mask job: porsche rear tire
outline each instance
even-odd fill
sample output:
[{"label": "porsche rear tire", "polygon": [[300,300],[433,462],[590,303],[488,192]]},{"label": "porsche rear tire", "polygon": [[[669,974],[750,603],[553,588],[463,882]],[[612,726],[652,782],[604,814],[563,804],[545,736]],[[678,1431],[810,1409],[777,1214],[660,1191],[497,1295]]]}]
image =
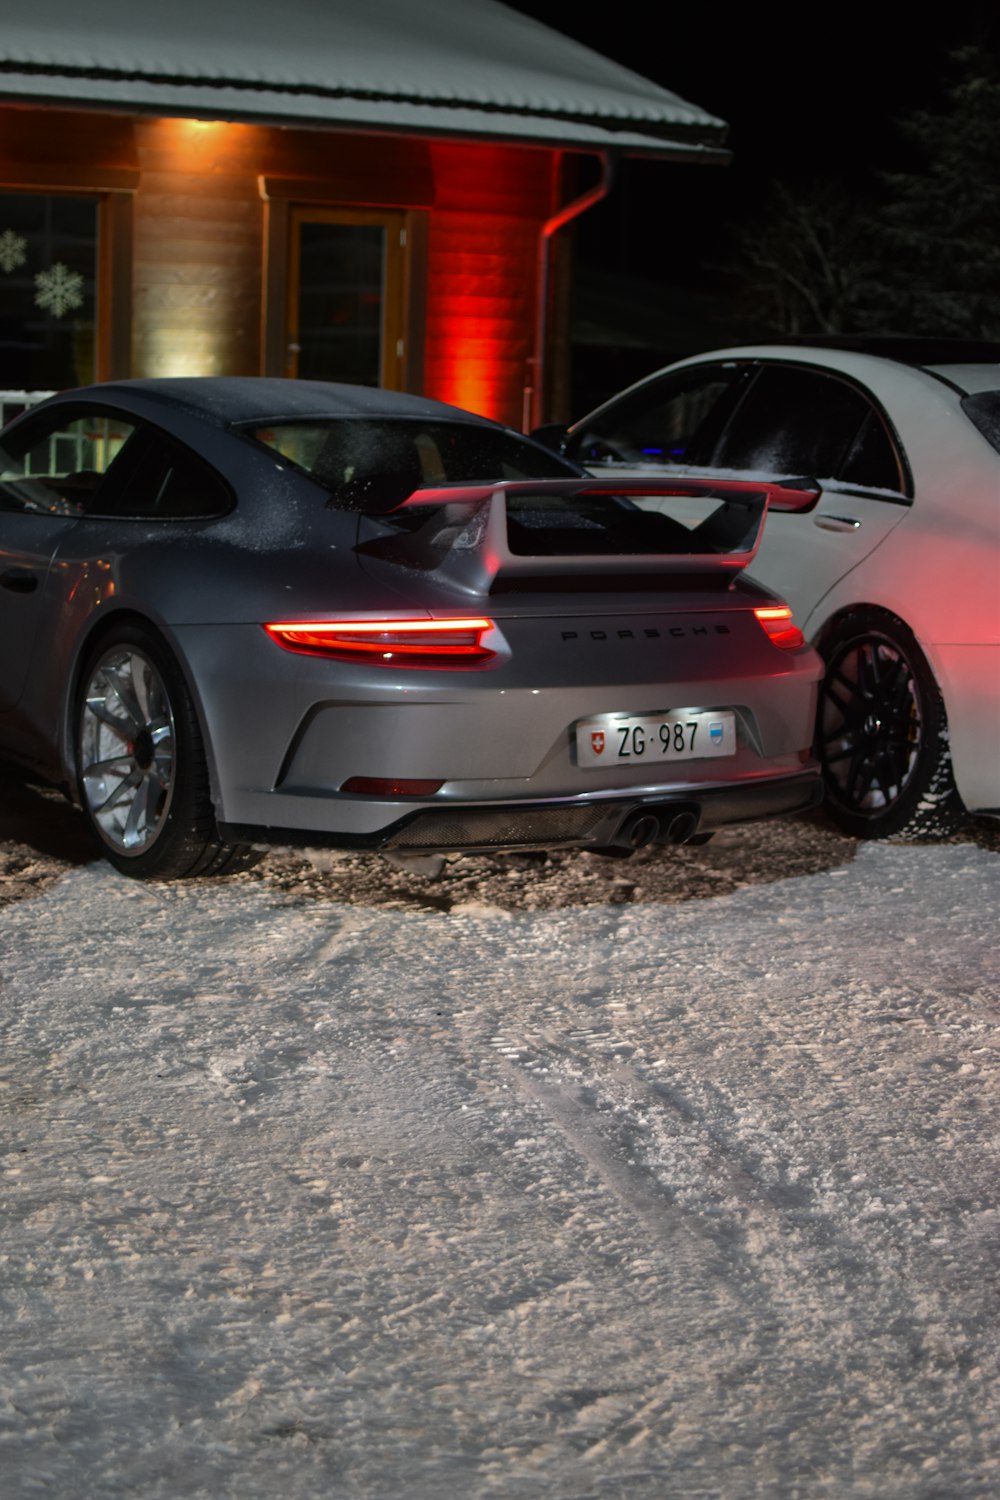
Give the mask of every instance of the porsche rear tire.
[{"label": "porsche rear tire", "polygon": [[842,830],[858,838],[907,837],[944,837],[958,830],[967,816],[954,782],[945,709],[938,684],[911,630],[899,618],[875,608],[856,609],[842,618],[821,647],[826,666],[818,703],[816,749],[824,773],[827,812]]},{"label": "porsche rear tire", "polygon": [[85,661],[75,707],[74,740],[80,807],[106,858],[121,872],[136,878],[166,880],[234,873],[255,863],[259,855],[248,846],[220,842],[210,793],[206,753],[200,726],[179,666],[157,634],[139,624],[127,624],[105,636]]}]

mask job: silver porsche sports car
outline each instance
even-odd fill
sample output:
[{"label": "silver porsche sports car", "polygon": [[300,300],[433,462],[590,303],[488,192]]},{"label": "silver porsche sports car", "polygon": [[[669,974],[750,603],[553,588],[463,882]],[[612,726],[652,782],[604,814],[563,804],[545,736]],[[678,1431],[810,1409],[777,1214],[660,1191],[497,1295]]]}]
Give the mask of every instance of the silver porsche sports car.
[{"label": "silver porsche sports car", "polygon": [[513,430],[430,400],[365,388],[265,379],[203,378],[127,381],[64,392],[23,413],[0,433],[0,753],[62,788],[80,805],[106,858],[127,875],[164,879],[233,871],[266,844],[318,844],[414,853],[582,846],[614,852],[700,837],[726,823],[803,810],[819,798],[818,768],[810,749],[821,664],[779,599],[745,578],[768,509],[807,503],[793,488],[750,482],[657,482],[610,487]]}]

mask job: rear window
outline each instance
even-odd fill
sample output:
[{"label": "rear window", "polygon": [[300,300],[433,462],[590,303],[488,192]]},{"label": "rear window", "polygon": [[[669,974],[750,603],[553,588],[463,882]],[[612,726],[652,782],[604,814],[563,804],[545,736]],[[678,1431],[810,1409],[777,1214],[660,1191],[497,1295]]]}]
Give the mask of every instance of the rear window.
[{"label": "rear window", "polygon": [[987,391],[964,397],[962,404],[963,410],[982,435],[996,451],[1000,452],[1000,391]]},{"label": "rear window", "polygon": [[248,430],[251,436],[307,472],[330,493],[332,503],[341,508],[377,511],[391,508],[416,490],[450,484],[482,483],[535,478],[566,478],[580,472],[552,451],[508,429],[456,423],[403,419],[389,420],[344,418],[321,422],[258,425]]}]

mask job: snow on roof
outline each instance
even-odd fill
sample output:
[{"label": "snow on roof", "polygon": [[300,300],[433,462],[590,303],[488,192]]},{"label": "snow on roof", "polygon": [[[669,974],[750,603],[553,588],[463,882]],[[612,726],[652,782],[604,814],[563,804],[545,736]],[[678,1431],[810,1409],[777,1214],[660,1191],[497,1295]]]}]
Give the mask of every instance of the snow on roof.
[{"label": "snow on roof", "polygon": [[212,117],[511,139],[588,149],[611,145],[630,153],[720,155],[725,123],[649,80],[495,0],[324,0],[219,0],[212,7],[195,0],[140,6],[129,0],[40,0],[5,18],[0,39],[0,97]]}]

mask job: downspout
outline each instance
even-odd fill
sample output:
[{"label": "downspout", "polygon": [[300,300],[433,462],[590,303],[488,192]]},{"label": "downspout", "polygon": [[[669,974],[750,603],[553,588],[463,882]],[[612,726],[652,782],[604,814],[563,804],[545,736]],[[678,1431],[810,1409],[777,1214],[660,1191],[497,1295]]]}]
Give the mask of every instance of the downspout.
[{"label": "downspout", "polygon": [[613,183],[615,160],[609,151],[596,152],[601,164],[601,178],[594,187],[566,205],[543,224],[539,236],[536,294],[536,315],[534,353],[530,361],[531,378],[524,391],[522,418],[523,430],[527,432],[542,423],[546,368],[548,325],[548,305],[552,239],[559,229],[608,196]]}]

